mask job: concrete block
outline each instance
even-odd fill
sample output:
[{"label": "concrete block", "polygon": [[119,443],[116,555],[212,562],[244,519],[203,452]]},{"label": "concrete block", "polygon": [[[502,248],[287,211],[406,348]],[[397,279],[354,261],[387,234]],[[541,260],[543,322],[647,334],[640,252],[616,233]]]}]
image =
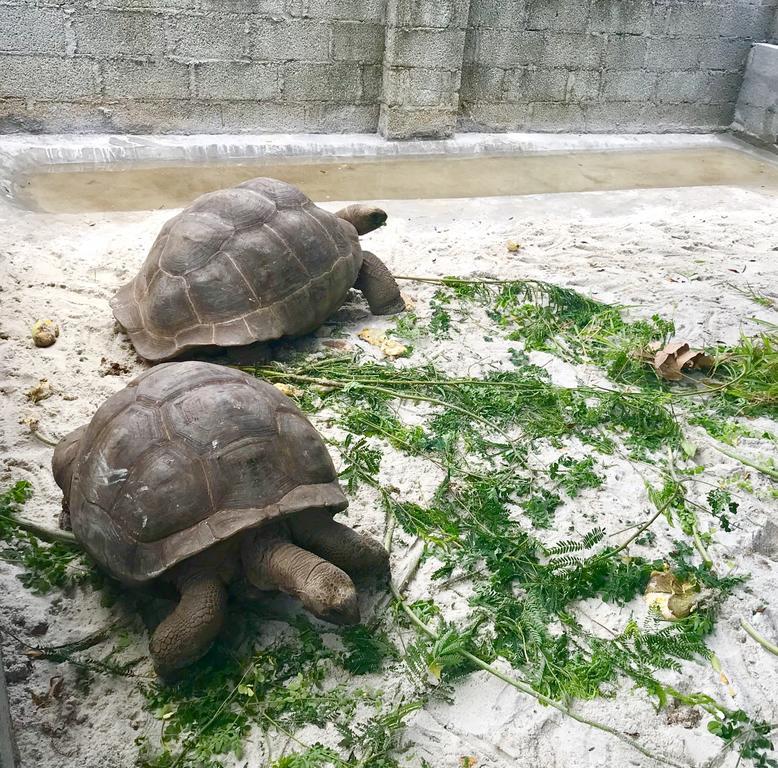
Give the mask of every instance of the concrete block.
[{"label": "concrete block", "polygon": [[647,102],[653,97],[657,76],[653,73],[640,70],[638,71],[615,71],[605,72],[603,78],[603,98],[608,101],[631,102]]},{"label": "concrete block", "polygon": [[[752,38],[760,35],[756,25],[762,20],[757,21],[757,7],[749,5],[745,6],[739,3],[723,7],[720,12],[721,16],[718,28],[718,35],[724,37],[737,37]],[[764,28],[760,31],[764,34]]]},{"label": "concrete block", "polygon": [[115,132],[100,107],[89,103],[79,103],[35,102],[22,99],[2,99],[0,103],[0,134],[17,133],[91,133],[95,132],[106,133]]},{"label": "concrete block", "polygon": [[93,61],[81,58],[64,59],[60,58],[36,56],[0,55],[0,97],[17,97],[37,100],[78,101],[97,97],[99,92],[97,78],[96,65]]},{"label": "concrete block", "polygon": [[559,32],[581,32],[586,28],[589,15],[589,8],[588,3],[581,0],[530,0],[524,29],[531,30],[553,30]]},{"label": "concrete block", "polygon": [[250,23],[249,39],[250,45],[250,56],[255,59],[270,61],[297,60],[319,62],[326,62],[329,58],[331,28],[329,24],[307,19],[260,19]]},{"label": "concrete block", "polygon": [[718,72],[707,72],[705,78],[705,82],[699,97],[701,101],[714,104],[730,104],[737,101],[743,78],[740,73]]},{"label": "concrete block", "polygon": [[494,30],[480,29],[475,33],[476,56],[475,60],[489,66],[508,68],[533,64],[537,64],[542,57],[545,45],[545,33],[539,32],[516,32],[508,30]]},{"label": "concrete block", "polygon": [[377,103],[381,97],[383,78],[383,67],[380,65],[363,65],[361,69],[362,92],[361,97],[362,101],[369,103]]},{"label": "concrete block", "polygon": [[651,117],[658,131],[709,131],[731,124],[734,112],[734,105],[717,105],[695,104],[661,104],[651,105],[652,113]]},{"label": "concrete block", "polygon": [[680,4],[672,7],[666,21],[665,33],[672,36],[693,37],[718,37],[721,20],[721,8],[716,5]]},{"label": "concrete block", "polygon": [[[219,103],[213,102],[182,100],[153,101],[132,100],[107,103],[103,109],[104,117],[109,127],[107,133],[153,134],[202,133],[212,134],[225,132],[222,120],[222,107]],[[230,132],[241,132],[236,127]]]},{"label": "concrete block", "polygon": [[102,63],[103,95],[109,98],[170,99],[190,97],[189,65],[163,60],[156,61],[132,60],[113,60]]},{"label": "concrete block", "polygon": [[382,22],[384,14],[384,0],[305,0],[298,4],[292,4],[289,8],[289,14],[308,17],[316,19],[347,20]]},{"label": "concrete block", "polygon": [[643,67],[646,57],[648,42],[646,38],[630,35],[610,35],[606,44],[605,59],[605,67],[611,69],[638,69]]},{"label": "concrete block", "polygon": [[249,44],[247,22],[243,17],[221,15],[215,16],[195,15],[179,15],[167,17],[167,54],[189,61],[238,58],[247,55]]},{"label": "concrete block", "polygon": [[701,51],[701,44],[691,44],[689,40],[671,38],[665,39],[651,39],[648,43],[648,48],[645,61],[646,68],[656,71],[665,71],[697,69]]},{"label": "concrete block", "polygon": [[592,103],[583,105],[585,123],[585,130],[591,132],[613,132],[617,131],[630,132],[634,131],[639,132],[645,131],[647,124],[653,130],[652,122],[646,120],[646,113],[650,106],[642,102],[630,102],[609,101],[601,103]]},{"label": "concrete block", "polygon": [[648,0],[598,0],[593,0],[590,11],[589,28],[590,32],[603,32],[633,35],[647,33],[651,17],[652,3]]},{"label": "concrete block", "polygon": [[458,129],[465,132],[482,131],[518,131],[533,130],[532,118],[533,106],[529,104],[516,104],[477,102],[463,105],[458,121]]},{"label": "concrete block", "polygon": [[751,47],[751,42],[747,40],[729,39],[720,38],[705,41],[700,53],[700,66],[705,69],[717,69],[731,71],[740,71],[744,65],[746,58]]},{"label": "concrete block", "polygon": [[445,29],[450,28],[464,29],[468,24],[470,0],[388,0],[386,7],[386,24],[390,26],[419,28],[418,27]]},{"label": "concrete block", "polygon": [[378,127],[379,109],[379,104],[361,105],[319,104],[306,105],[306,130],[315,133],[375,133]]},{"label": "concrete block", "polygon": [[523,103],[564,101],[566,93],[568,74],[567,70],[559,69],[540,69],[525,68],[505,72],[505,88],[507,101]]},{"label": "concrete block", "polygon": [[556,67],[564,67],[570,69],[596,69],[601,67],[604,57],[606,39],[605,35],[585,34],[569,34],[547,33],[540,61],[541,66]]},{"label": "concrete block", "polygon": [[454,30],[432,30],[422,29],[408,30],[397,28],[393,33],[387,34],[385,56],[388,64],[403,66],[459,69],[461,66],[465,35],[464,31]]},{"label": "concrete block", "polygon": [[498,101],[502,98],[505,70],[484,66],[465,66],[462,71],[460,93],[461,99],[471,101],[479,100],[488,101]]},{"label": "concrete block", "polygon": [[447,109],[455,109],[458,103],[458,95],[460,84],[460,73],[456,71],[424,68],[391,68],[385,71],[383,95],[383,102],[389,106],[404,105],[411,107],[421,107],[440,106]]},{"label": "concrete block", "polygon": [[601,85],[606,73],[596,70],[577,70],[569,73],[566,86],[565,95],[565,101],[583,103],[589,101],[594,101],[598,99],[600,95]]},{"label": "concrete block", "polygon": [[379,132],[386,138],[400,139],[423,138],[443,138],[452,135],[455,129],[457,120],[456,110],[446,111],[435,108],[424,108],[412,109],[382,105],[379,118]]},{"label": "concrete block", "polygon": [[99,6],[100,9],[148,11],[158,13],[166,13],[182,11],[215,14],[233,13],[240,14],[283,14],[285,10],[285,0],[46,0],[46,2],[71,5],[84,5]]},{"label": "concrete block", "polygon": [[233,101],[221,105],[221,111],[222,131],[227,132],[250,133],[285,132],[292,133],[310,131],[310,126],[306,119],[306,109],[304,104],[291,105],[272,102],[242,101]]},{"label": "concrete block", "polygon": [[707,73],[702,71],[696,72],[667,72],[659,76],[657,87],[657,101],[664,103],[672,103],[695,102],[700,100],[707,81]]},{"label": "concrete block", "polygon": [[280,81],[278,65],[250,62],[208,62],[195,65],[195,96],[199,98],[221,100],[256,100],[271,101],[280,95]]},{"label": "concrete block", "polygon": [[543,132],[576,132],[583,131],[586,126],[584,109],[580,105],[568,103],[535,103],[533,105],[531,129]]},{"label": "concrete block", "polygon": [[332,25],[332,53],[333,59],[374,63],[380,63],[383,59],[385,31],[383,25],[348,22],[340,22]]},{"label": "concrete block", "polygon": [[342,63],[322,64],[288,63],[283,66],[282,98],[284,102],[319,101],[331,101],[352,103],[361,100],[361,70],[351,63],[341,62]]},{"label": "concrete block", "polygon": [[771,108],[778,107],[778,46],[765,44],[755,45],[750,54],[741,89],[739,93],[738,106],[747,105],[763,108]]},{"label": "concrete block", "polygon": [[494,29],[520,30],[525,28],[526,13],[528,0],[470,0],[469,26],[474,27],[484,27]]},{"label": "concrete block", "polygon": [[7,7],[0,9],[0,51],[11,52],[61,54],[65,53],[65,19],[63,11],[59,9]]},{"label": "concrete block", "polygon": [[141,12],[97,11],[78,10],[71,17],[77,53],[106,56],[158,56],[164,51],[164,27],[158,16]]}]

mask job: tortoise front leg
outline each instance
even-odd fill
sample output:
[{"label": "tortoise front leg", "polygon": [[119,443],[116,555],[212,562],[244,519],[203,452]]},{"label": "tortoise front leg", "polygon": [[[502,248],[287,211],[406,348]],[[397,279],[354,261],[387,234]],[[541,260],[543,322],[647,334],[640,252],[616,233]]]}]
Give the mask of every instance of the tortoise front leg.
[{"label": "tortoise front leg", "polygon": [[363,263],[354,286],[363,293],[373,314],[380,315],[399,313],[405,309],[405,303],[402,298],[396,281],[382,261],[374,254],[368,251],[363,251]]},{"label": "tortoise front leg", "polygon": [[225,586],[216,573],[205,571],[178,580],[177,585],[180,592],[180,601],[171,614],[160,623],[153,635],[149,647],[155,669],[161,677],[167,676],[199,659],[206,653],[221,630],[226,615],[227,593]]},{"label": "tortoise front leg", "polygon": [[316,554],[340,568],[351,576],[374,575],[385,579],[389,574],[389,555],[385,548],[373,538],[358,533],[349,527],[335,521],[329,513],[323,510],[313,509],[290,516],[288,522],[293,541],[298,545]]},{"label": "tortoise front leg", "polygon": [[285,524],[278,524],[274,526],[266,526],[255,532],[248,532],[242,542],[241,557],[246,578],[257,588],[263,590],[279,589],[301,600],[305,608],[319,618],[337,624],[357,624],[360,619],[355,586],[347,574],[335,565],[290,542]]}]

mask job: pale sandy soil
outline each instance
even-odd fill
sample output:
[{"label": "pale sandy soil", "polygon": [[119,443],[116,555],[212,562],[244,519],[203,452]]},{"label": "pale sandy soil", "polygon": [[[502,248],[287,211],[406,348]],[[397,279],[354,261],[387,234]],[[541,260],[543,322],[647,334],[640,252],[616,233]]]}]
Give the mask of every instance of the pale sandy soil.
[{"label": "pale sandy soil", "polygon": [[[736,341],[739,333],[757,333],[756,317],[778,323],[778,315],[733,289],[751,287],[778,300],[778,198],[759,191],[716,187],[473,200],[388,202],[390,225],[366,238],[368,247],[384,258],[395,273],[536,278],[567,286],[602,300],[630,306],[632,317],[658,314],[675,319],[679,336],[697,344]],[[0,212],[1,393],[0,486],[25,478],[35,489],[25,514],[54,526],[61,498],[50,474],[51,449],[30,435],[25,419],[37,419],[42,433],[56,439],[88,419],[101,402],[145,368],[116,328],[107,303],[114,290],[133,275],[170,211],[126,214],[41,215],[2,208]],[[650,766],[656,764],[618,741],[541,706],[485,673],[476,673],[457,685],[453,704],[433,703],[409,719],[403,755],[417,765],[423,757],[435,768],[458,766],[460,755],[475,755],[482,766]],[[27,661],[14,641],[3,637],[12,708],[24,768],[131,768],[138,734],[154,737],[158,729],[130,680],[98,677],[87,694],[78,693],[72,666]],[[752,576],[747,586],[728,600],[710,642],[730,683],[726,685],[708,663],[689,663],[662,678],[680,688],[706,691],[723,703],[772,721],[778,720],[778,663],[738,628],[742,616],[771,638],[777,638],[778,535],[775,500],[770,501],[768,481],[751,472],[754,493],[740,493],[740,527],[729,534],[717,534],[714,558]],[[576,704],[576,710],[625,732],[639,733],[642,744],[687,766],[735,765],[734,756],[716,757],[721,743],[700,723],[655,712],[647,698],[626,688],[613,699]],[[0,561],[0,622],[26,641],[48,645],[79,638],[107,623],[110,613],[91,592],[34,598],[17,581],[14,568]],[[650,508],[642,479],[628,463],[616,458],[606,461],[606,484],[561,507],[549,539],[566,537],[569,527],[588,528],[591,517],[611,532],[644,518]],[[442,369],[476,375],[508,363],[508,341],[484,342],[480,331],[462,326],[452,340],[419,344],[412,362],[432,360]],[[381,479],[398,487],[405,498],[423,503],[439,479],[428,465],[387,452]],[[443,589],[430,580],[431,561],[409,582],[409,598],[434,597],[451,619],[465,613],[467,590],[461,585]],[[621,609],[592,600],[579,607],[581,617],[618,630],[630,615],[644,617],[646,608],[639,600]],[[359,492],[350,507],[349,523],[381,537],[384,523],[370,492]],[[39,317],[51,317],[61,325],[61,337],[53,347],[39,350],[30,343],[29,327]],[[598,374],[537,354],[560,384],[596,381]],[[743,468],[702,444],[696,460],[707,467],[706,477],[725,478]],[[46,692],[54,674],[65,676],[64,696],[47,707],[37,708],[31,694]],[[345,328],[353,344],[364,326],[385,327],[390,322],[356,314]],[[411,556],[407,539],[398,533],[393,554],[393,570],[400,575]],[[433,289],[407,283],[403,288],[424,315]],[[33,406],[24,394],[47,377],[55,394]],[[261,742],[251,741],[239,765],[261,765]],[[769,442],[745,441],[743,448],[763,457],[773,450]],[[656,526],[658,546],[674,537],[663,521]],[[399,683],[392,671],[372,681],[387,688]],[[126,652],[127,657],[145,653],[145,637]],[[126,366],[127,373],[103,375],[111,362]],[[508,238],[523,244],[518,254],[505,251]]]}]

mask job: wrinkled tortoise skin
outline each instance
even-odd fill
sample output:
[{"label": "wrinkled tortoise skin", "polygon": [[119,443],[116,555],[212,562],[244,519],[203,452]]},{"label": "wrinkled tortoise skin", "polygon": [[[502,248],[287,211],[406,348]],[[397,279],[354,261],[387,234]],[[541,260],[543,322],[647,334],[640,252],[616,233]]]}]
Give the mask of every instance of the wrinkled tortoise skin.
[{"label": "wrinkled tortoise skin", "polygon": [[306,509],[323,508],[332,515],[348,506],[322,438],[289,398],[270,385],[240,371],[202,362],[182,362],[160,365],[139,376],[100,407],[80,438],[71,478],[56,477],[68,497],[66,485],[70,480],[69,507],[73,532],[91,556],[112,575],[127,585],[138,585],[154,579],[178,563],[246,529],[259,526]]},{"label": "wrinkled tortoise skin", "polygon": [[130,337],[137,352],[148,361],[168,360],[191,348],[203,346],[235,346],[310,333],[341,306],[358,275],[363,259],[356,231],[351,225],[317,206],[296,187],[274,179],[258,178],[228,189],[205,194],[163,226],[138,275],[119,290],[110,302],[115,317]]}]

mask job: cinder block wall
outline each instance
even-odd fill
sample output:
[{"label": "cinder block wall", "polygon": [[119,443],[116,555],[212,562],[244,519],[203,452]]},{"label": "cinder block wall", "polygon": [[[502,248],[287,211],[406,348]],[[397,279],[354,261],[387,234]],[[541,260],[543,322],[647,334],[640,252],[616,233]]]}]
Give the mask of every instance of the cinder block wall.
[{"label": "cinder block wall", "polygon": [[388,137],[447,136],[456,130],[601,131],[706,131],[730,126],[748,52],[753,43],[778,38],[778,0],[0,0],[0,131],[169,133],[272,132],[379,132]]},{"label": "cinder block wall", "polygon": [[285,131],[292,132],[375,132],[378,120],[384,38],[384,0],[37,0],[0,0],[0,132],[23,131],[69,132],[196,133]]},{"label": "cinder block wall", "polygon": [[480,0],[471,3],[460,98],[459,130],[624,131],[658,130],[710,130],[731,123],[746,57],[753,42],[766,40],[776,13],[776,0]]}]

